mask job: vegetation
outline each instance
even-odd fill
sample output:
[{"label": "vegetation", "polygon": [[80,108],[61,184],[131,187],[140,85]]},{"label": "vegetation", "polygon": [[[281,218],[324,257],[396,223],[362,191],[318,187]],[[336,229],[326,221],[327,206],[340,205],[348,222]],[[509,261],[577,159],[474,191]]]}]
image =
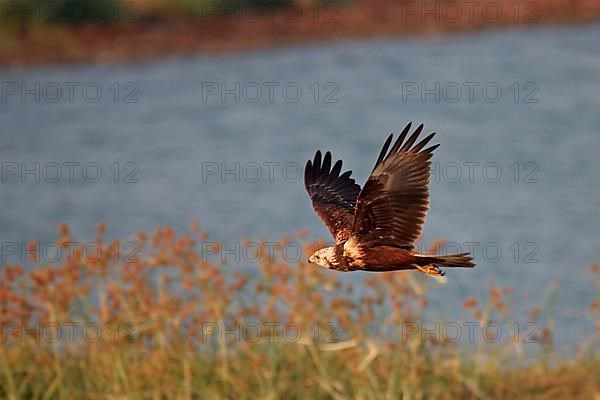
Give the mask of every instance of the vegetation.
[{"label": "vegetation", "polygon": [[217,15],[216,13],[234,12],[244,9],[280,9],[292,5],[294,0],[164,0],[142,1],[104,0],[58,0],[50,2],[43,0],[0,0],[0,10],[2,18],[2,22],[23,27],[27,27],[33,24],[64,24],[98,23],[105,24],[140,22],[149,18],[175,16],[198,16]]},{"label": "vegetation", "polygon": [[[33,241],[24,250],[26,265],[4,265],[0,282],[0,321],[3,327],[0,348],[0,397],[9,399],[32,398],[55,399],[104,398],[151,399],[172,398],[246,398],[483,399],[534,398],[538,399],[597,398],[600,388],[600,357],[597,351],[597,331],[576,355],[557,357],[552,342],[552,321],[540,318],[544,310],[534,311],[528,320],[540,327],[526,339],[487,332],[475,342],[443,328],[425,335],[426,312],[433,307],[427,291],[438,282],[416,273],[369,274],[359,286],[346,282],[347,275],[330,272],[299,262],[289,262],[267,242],[241,244],[241,261],[235,264],[230,244],[226,253],[192,222],[189,234],[177,236],[172,228],[159,228],[149,237],[141,232],[128,242],[105,242],[105,226],[99,226],[94,243],[76,246],[67,226],[61,226],[54,251]],[[481,327],[492,322],[506,326],[518,320],[510,311],[515,292],[490,284],[488,298],[466,298],[462,303],[443,305],[463,309],[466,321],[476,321]],[[593,317],[600,331],[598,299],[591,299],[586,318]],[[275,249],[305,239],[300,233],[297,238],[284,238]],[[593,265],[591,271],[600,291],[600,269]],[[447,327],[464,324],[433,318]],[[64,249],[59,260],[54,257],[57,248]],[[232,258],[221,263],[223,253]]]}]

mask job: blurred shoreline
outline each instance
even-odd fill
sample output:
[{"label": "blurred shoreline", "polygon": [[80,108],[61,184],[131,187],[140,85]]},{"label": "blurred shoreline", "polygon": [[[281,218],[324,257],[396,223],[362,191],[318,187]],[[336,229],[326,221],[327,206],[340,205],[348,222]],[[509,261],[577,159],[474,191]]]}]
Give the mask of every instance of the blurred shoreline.
[{"label": "blurred shoreline", "polygon": [[[583,0],[562,1],[558,0],[518,0],[438,2],[389,1],[379,2],[364,0],[351,3],[294,3],[275,9],[234,6],[224,9],[205,4],[202,13],[190,15],[145,7],[145,0],[127,3],[128,9],[120,8],[119,23],[91,21],[62,23],[36,23],[36,13],[45,10],[34,10],[29,17],[35,23],[21,24],[3,24],[0,42],[0,65],[9,66],[73,63],[104,63],[146,60],[174,56],[227,53],[289,45],[348,39],[398,37],[437,37],[452,33],[463,33],[516,26],[529,27],[556,25],[577,25],[600,20],[600,3]],[[3,8],[4,20],[10,11],[7,7]]]}]

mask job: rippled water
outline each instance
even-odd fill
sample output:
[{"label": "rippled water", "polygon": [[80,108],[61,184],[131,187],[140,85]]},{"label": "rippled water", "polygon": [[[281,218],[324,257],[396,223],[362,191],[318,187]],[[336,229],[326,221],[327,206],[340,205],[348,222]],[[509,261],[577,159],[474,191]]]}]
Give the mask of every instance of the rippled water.
[{"label": "rippled water", "polygon": [[[1,187],[0,236],[1,243],[53,239],[58,222],[68,221],[78,238],[92,238],[98,221],[105,221],[114,238],[168,223],[183,231],[194,217],[213,239],[236,241],[247,236],[275,238],[306,227],[314,238],[328,238],[328,232],[314,214],[298,173],[317,148],[332,150],[363,183],[388,132],[399,131],[409,121],[424,122],[427,130],[439,131],[431,189],[432,205],[423,234],[425,243],[444,237],[464,249],[473,241],[478,267],[472,271],[449,271],[449,284],[437,291],[436,299],[458,309],[461,298],[486,292],[490,278],[528,294],[525,308],[537,306],[552,282],[559,282],[557,315],[560,340],[573,343],[589,332],[591,322],[578,315],[591,301],[594,292],[586,268],[598,259],[600,108],[600,79],[599,26],[582,28],[527,30],[452,37],[445,40],[380,40],[310,46],[208,58],[200,57],[121,66],[43,68],[0,72],[2,83],[0,157],[4,169]],[[7,93],[23,82],[35,92],[35,82],[40,83],[40,100]],[[23,178],[11,174],[11,167],[34,169],[40,163],[40,183],[32,173]],[[236,170],[240,173],[207,175],[211,168]],[[68,162],[77,162],[72,183],[69,178]],[[74,82],[73,103],[68,100],[68,82]],[[54,162],[61,166],[62,177],[55,184],[56,170]],[[221,84],[240,96],[230,93],[221,98]],[[64,91],[54,104],[57,84]],[[13,256],[2,254],[7,261],[15,263]],[[103,92],[95,104],[97,87]]]}]

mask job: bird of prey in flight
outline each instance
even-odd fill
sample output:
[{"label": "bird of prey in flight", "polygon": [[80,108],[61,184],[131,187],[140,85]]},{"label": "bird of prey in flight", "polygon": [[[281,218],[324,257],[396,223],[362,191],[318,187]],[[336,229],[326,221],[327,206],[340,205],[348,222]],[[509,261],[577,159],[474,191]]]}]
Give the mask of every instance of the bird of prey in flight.
[{"label": "bird of prey in flight", "polygon": [[353,271],[358,270],[379,272],[402,270],[419,270],[429,275],[440,276],[445,274],[439,267],[474,267],[473,258],[467,253],[435,256],[415,253],[414,243],[420,236],[429,205],[430,160],[438,144],[425,148],[436,133],[430,134],[417,143],[418,138],[423,129],[422,124],[405,140],[411,128],[410,122],[391,147],[393,134],[388,137],[367,181],[362,189],[351,177],[352,171],[341,173],[342,161],[338,160],[332,167],[331,153],[327,152],[324,157],[318,150],[313,159],[308,161],[305,168],[305,186],[316,212],[326,225],[335,239],[335,246],[322,248],[311,255],[308,261],[329,269],[339,271]]}]

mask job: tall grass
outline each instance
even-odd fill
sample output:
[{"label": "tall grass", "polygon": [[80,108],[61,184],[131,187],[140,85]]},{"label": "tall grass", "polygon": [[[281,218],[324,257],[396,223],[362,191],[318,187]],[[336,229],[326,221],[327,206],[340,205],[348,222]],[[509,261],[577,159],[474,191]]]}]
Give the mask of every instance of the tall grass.
[{"label": "tall grass", "polygon": [[[552,324],[544,324],[533,315],[532,322],[539,327],[528,343],[509,334],[497,337],[488,332],[483,340],[452,340],[456,335],[440,330],[424,334],[425,314],[430,304],[427,291],[436,283],[419,274],[407,272],[368,275],[360,285],[351,285],[340,275],[300,262],[286,262],[266,241],[252,247],[257,264],[228,265],[220,261],[219,250],[193,222],[189,233],[179,236],[169,227],[158,228],[150,237],[141,232],[128,242],[105,242],[105,228],[100,225],[92,246],[74,248],[56,262],[49,262],[34,241],[26,248],[27,265],[4,265],[0,285],[0,321],[3,327],[0,348],[0,397],[12,399],[29,398],[53,399],[106,398],[146,399],[237,398],[485,399],[530,398],[556,399],[573,398],[597,399],[600,392],[600,358],[596,351],[598,333],[590,332],[590,340],[579,354],[564,358],[553,356]],[[467,299],[453,307],[463,307],[465,319],[483,325],[491,322],[509,324],[518,318],[510,313],[512,290],[490,285],[488,297]],[[60,228],[57,242],[64,250],[76,241],[65,225]],[[590,299],[585,318],[594,318],[600,329],[598,299]],[[590,269],[600,292],[600,271],[596,265]],[[304,237],[281,239],[279,248]],[[452,321],[441,321],[450,327]]]}]

